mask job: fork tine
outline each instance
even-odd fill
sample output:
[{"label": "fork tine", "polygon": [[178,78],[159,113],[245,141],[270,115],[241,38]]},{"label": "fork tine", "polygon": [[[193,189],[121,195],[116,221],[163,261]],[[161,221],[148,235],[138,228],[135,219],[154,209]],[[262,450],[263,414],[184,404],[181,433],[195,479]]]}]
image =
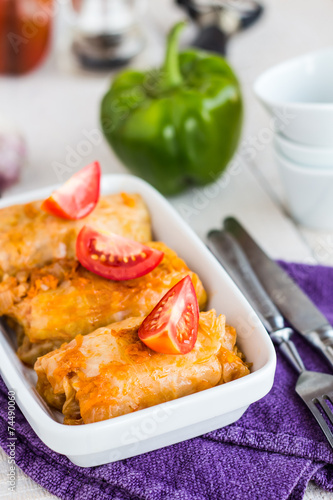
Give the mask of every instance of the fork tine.
[{"label": "fork tine", "polygon": [[328,398],[332,405],[333,405],[333,392],[327,392],[327,394],[325,394],[325,397]]},{"label": "fork tine", "polygon": [[332,411],[327,404],[326,400],[327,396],[323,396],[319,398],[317,398],[318,402],[322,408],[329,419],[332,425],[333,425],[333,416]]},{"label": "fork tine", "polygon": [[313,401],[306,401],[306,403],[308,407],[317,421],[322,430],[330,445],[333,449],[333,435],[329,427],[324,418],[317,407]]}]

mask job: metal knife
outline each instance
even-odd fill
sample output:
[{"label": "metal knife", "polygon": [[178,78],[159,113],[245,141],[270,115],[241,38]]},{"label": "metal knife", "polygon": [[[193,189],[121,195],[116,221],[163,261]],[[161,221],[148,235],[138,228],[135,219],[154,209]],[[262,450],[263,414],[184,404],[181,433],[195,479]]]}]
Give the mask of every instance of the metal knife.
[{"label": "metal knife", "polygon": [[234,238],[225,231],[217,230],[212,230],[208,235],[208,247],[242,291],[262,320],[274,343],[277,344],[283,353],[300,374],[305,368],[297,349],[292,340],[290,339],[293,333],[292,329],[284,326],[284,319],[281,314],[269,298],[255,274],[242,250]]},{"label": "metal knife", "polygon": [[299,333],[322,353],[333,368],[333,327],[313,303],[279,265],[269,258],[235,218],[229,217],[224,220],[224,228],[228,233],[232,235],[242,249],[259,280],[271,299],[284,317]]},{"label": "metal knife", "polygon": [[333,436],[332,429],[328,423],[328,419],[333,425],[333,412],[326,402],[333,399],[333,376],[306,370],[296,347],[290,338],[293,332],[292,328],[284,327],[284,320],[281,314],[272,302],[256,276],[244,252],[230,233],[222,230],[218,231],[211,231],[208,236],[208,246],[252,304],[254,308],[263,318],[272,339],[295,369],[299,375],[296,382],[295,389],[316,420],[332,448],[333,448]]}]

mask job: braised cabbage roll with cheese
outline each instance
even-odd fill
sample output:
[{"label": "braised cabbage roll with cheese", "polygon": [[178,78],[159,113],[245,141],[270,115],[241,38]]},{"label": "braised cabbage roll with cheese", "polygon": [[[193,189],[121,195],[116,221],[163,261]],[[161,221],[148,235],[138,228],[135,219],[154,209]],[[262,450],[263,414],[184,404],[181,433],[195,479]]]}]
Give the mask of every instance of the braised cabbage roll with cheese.
[{"label": "braised cabbage roll with cheese", "polygon": [[38,357],[60,346],[63,342],[72,340],[78,334],[85,335],[102,326],[134,316],[144,316],[148,314],[168,290],[188,274],[191,278],[198,298],[200,309],[204,308],[206,301],[206,293],[198,276],[189,269],[183,260],[178,257],[176,253],[161,242],[151,242],[146,245],[164,252],[164,258],[157,267],[146,275],[132,280],[114,281],[97,276],[84,268],[75,260],[61,260],[43,268],[22,271],[15,276],[8,276],[0,285],[0,314],[9,318],[10,325],[19,335],[19,343],[18,354],[21,360],[28,364],[33,364]]},{"label": "braised cabbage roll with cheese", "polygon": [[55,259],[66,258],[75,258],[75,250],[76,238],[81,228],[86,224],[96,229],[109,231],[143,243],[152,240],[150,218],[147,208],[140,195],[136,194],[119,193],[100,197],[97,205],[90,215],[80,220],[67,220],[49,214],[40,209],[41,200],[26,204],[13,206],[0,209],[0,279],[7,274],[13,275],[24,268],[41,267]]},{"label": "braised cabbage roll with cheese", "polygon": [[[217,317],[215,311],[200,312],[198,336],[196,343],[192,351],[183,355],[172,355],[162,354],[152,351],[138,339],[138,330],[143,318],[130,318],[99,329],[85,336],[79,335],[72,341],[38,359],[35,365],[35,370],[38,376],[37,390],[47,403],[63,412],[65,424],[87,424],[113,418],[210,388],[224,382],[244,376],[249,373],[248,365],[237,355],[233,330],[225,327],[225,319],[223,315]],[[227,367],[228,376],[226,381],[223,376]]]}]

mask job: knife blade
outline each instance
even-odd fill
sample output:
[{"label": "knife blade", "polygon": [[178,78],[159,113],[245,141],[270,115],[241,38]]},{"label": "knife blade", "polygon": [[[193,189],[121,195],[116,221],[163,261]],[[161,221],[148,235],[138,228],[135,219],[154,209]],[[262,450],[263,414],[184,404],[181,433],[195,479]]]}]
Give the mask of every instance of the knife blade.
[{"label": "knife blade", "polygon": [[277,344],[284,355],[299,373],[303,372],[305,369],[304,365],[295,345],[291,339],[293,332],[291,328],[285,326],[284,319],[263,288],[244,253],[234,238],[228,232],[221,230],[214,230],[209,232],[207,244],[209,248],[231,277],[249,301],[259,316],[262,320],[274,343]]},{"label": "knife blade", "polygon": [[307,296],[279,265],[270,259],[236,219],[232,217],[229,217],[224,220],[224,229],[237,241],[250,263],[251,267],[271,299],[276,306],[281,312],[285,319],[309,342],[319,350],[333,367],[333,327]]}]

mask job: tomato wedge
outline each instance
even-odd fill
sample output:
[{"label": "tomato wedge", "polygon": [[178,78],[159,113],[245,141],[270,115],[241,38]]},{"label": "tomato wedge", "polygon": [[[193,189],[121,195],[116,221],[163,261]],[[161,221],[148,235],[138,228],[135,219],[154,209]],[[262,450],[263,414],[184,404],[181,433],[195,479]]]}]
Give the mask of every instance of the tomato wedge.
[{"label": "tomato wedge", "polygon": [[186,276],[167,292],[164,296],[142,323],[139,329],[138,334],[141,341],[154,351],[167,354],[186,354],[192,350],[197,339],[199,318],[199,308],[195,290],[190,277]]},{"label": "tomato wedge", "polygon": [[162,260],[164,253],[121,236],[111,233],[101,233],[88,226],[84,226],[81,230],[77,238],[76,247],[76,254],[79,261],[83,267],[96,274],[108,279],[119,281],[134,279],[147,274],[157,266]]},{"label": "tomato wedge", "polygon": [[41,207],[44,211],[61,218],[75,220],[83,218],[90,214],[95,207],[98,201],[100,192],[100,182],[101,170],[98,162],[94,162],[73,175],[64,185],[57,190],[53,192],[51,196],[42,203]]}]

